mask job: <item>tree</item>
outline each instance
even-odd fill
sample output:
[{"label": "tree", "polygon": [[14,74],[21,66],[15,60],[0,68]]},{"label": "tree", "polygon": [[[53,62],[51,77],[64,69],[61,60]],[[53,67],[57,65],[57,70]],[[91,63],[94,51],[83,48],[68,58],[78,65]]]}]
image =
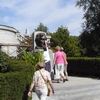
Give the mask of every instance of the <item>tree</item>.
[{"label": "tree", "polygon": [[60,28],[59,26],[56,32],[51,34],[51,43],[52,45],[50,46],[54,47],[58,45],[64,48],[64,50],[68,55],[69,56],[80,56],[80,49],[79,45],[78,38],[73,36],[70,36],[69,33],[68,29],[65,27],[61,26]]},{"label": "tree", "polygon": [[36,31],[42,31],[48,33],[48,28],[43,24],[41,22],[35,30]]},{"label": "tree", "polygon": [[84,17],[85,21],[83,25],[83,31],[81,35],[80,36],[80,42],[82,46],[83,50],[83,54],[85,54],[87,56],[100,56],[100,44],[99,46],[100,40],[100,0],[78,0],[77,2],[77,6],[82,7],[85,12]]},{"label": "tree", "polygon": [[81,49],[79,41],[79,37],[75,36],[70,36],[69,39],[68,43],[68,47],[67,52],[69,56],[74,56],[78,57],[81,56]]},{"label": "tree", "polygon": [[57,45],[65,47],[67,43],[67,41],[69,37],[69,33],[68,29],[62,26],[60,28],[59,26],[56,32],[51,34],[51,42],[53,47],[57,46]]}]

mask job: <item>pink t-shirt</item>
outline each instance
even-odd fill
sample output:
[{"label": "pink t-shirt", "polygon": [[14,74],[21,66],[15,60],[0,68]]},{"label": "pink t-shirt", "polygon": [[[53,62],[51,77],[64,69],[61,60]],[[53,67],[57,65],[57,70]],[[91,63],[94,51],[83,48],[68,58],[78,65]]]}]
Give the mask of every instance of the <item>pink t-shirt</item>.
[{"label": "pink t-shirt", "polygon": [[65,64],[68,64],[67,60],[67,56],[64,51],[61,51],[65,57]]},{"label": "pink t-shirt", "polygon": [[54,55],[55,63],[56,64],[64,64],[65,63],[64,59],[64,55],[63,52],[59,51],[57,51],[57,53],[56,51]]}]

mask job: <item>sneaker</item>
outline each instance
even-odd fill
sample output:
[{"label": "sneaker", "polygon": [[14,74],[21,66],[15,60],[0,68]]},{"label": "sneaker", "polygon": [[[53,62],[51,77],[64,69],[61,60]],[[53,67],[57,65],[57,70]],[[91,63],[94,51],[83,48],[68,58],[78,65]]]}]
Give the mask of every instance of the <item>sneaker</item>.
[{"label": "sneaker", "polygon": [[67,79],[63,79],[63,84],[66,80]]},{"label": "sneaker", "polygon": [[70,81],[67,79],[65,79],[65,81]]}]

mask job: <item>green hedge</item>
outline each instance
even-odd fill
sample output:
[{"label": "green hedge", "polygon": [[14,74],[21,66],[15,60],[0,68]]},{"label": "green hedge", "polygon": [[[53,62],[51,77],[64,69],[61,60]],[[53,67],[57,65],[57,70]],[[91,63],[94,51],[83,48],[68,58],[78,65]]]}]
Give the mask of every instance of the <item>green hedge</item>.
[{"label": "green hedge", "polygon": [[[33,66],[30,64],[23,62],[25,61],[17,60],[11,60],[6,63],[8,63],[9,71],[10,72],[0,73],[0,100],[28,100],[27,93],[29,88],[30,82],[31,84],[32,77],[34,73],[34,66]],[[71,74],[77,75],[81,75],[96,76],[100,76],[100,58],[68,58],[68,72],[71,76]]]},{"label": "green hedge", "polygon": [[80,57],[76,58],[68,58],[68,63],[69,61],[68,68],[68,73],[71,75],[78,75],[87,76],[91,76],[100,77],[100,58],[93,58],[83,57]]},{"label": "green hedge", "polygon": [[10,60],[7,62],[9,69],[10,72],[21,71],[25,71],[29,70],[30,72],[29,68],[31,67],[34,71],[35,70],[34,67],[35,69],[34,65],[33,67],[31,63],[26,63],[25,61],[16,59],[11,59],[13,60]]},{"label": "green hedge", "polygon": [[2,72],[3,73],[8,71],[9,70],[7,65],[7,61],[9,58],[9,56],[5,53],[0,50],[0,74]]},{"label": "green hedge", "polygon": [[32,76],[34,72],[34,69],[32,65],[30,64],[26,64],[25,62],[21,61],[10,61],[8,65],[9,65],[10,71],[11,72],[4,73],[0,73],[0,100],[27,100],[27,94],[30,83],[32,79]]}]

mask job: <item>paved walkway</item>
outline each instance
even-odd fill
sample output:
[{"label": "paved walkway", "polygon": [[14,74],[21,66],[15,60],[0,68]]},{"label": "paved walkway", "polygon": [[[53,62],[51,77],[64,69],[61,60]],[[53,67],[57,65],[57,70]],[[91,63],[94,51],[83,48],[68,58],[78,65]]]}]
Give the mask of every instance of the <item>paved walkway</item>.
[{"label": "paved walkway", "polygon": [[64,83],[60,82],[62,83],[53,83],[55,90],[55,94],[53,96],[49,97],[48,96],[48,100],[100,100],[100,80],[91,78],[87,78],[73,77],[69,77],[69,81],[67,81]]}]

